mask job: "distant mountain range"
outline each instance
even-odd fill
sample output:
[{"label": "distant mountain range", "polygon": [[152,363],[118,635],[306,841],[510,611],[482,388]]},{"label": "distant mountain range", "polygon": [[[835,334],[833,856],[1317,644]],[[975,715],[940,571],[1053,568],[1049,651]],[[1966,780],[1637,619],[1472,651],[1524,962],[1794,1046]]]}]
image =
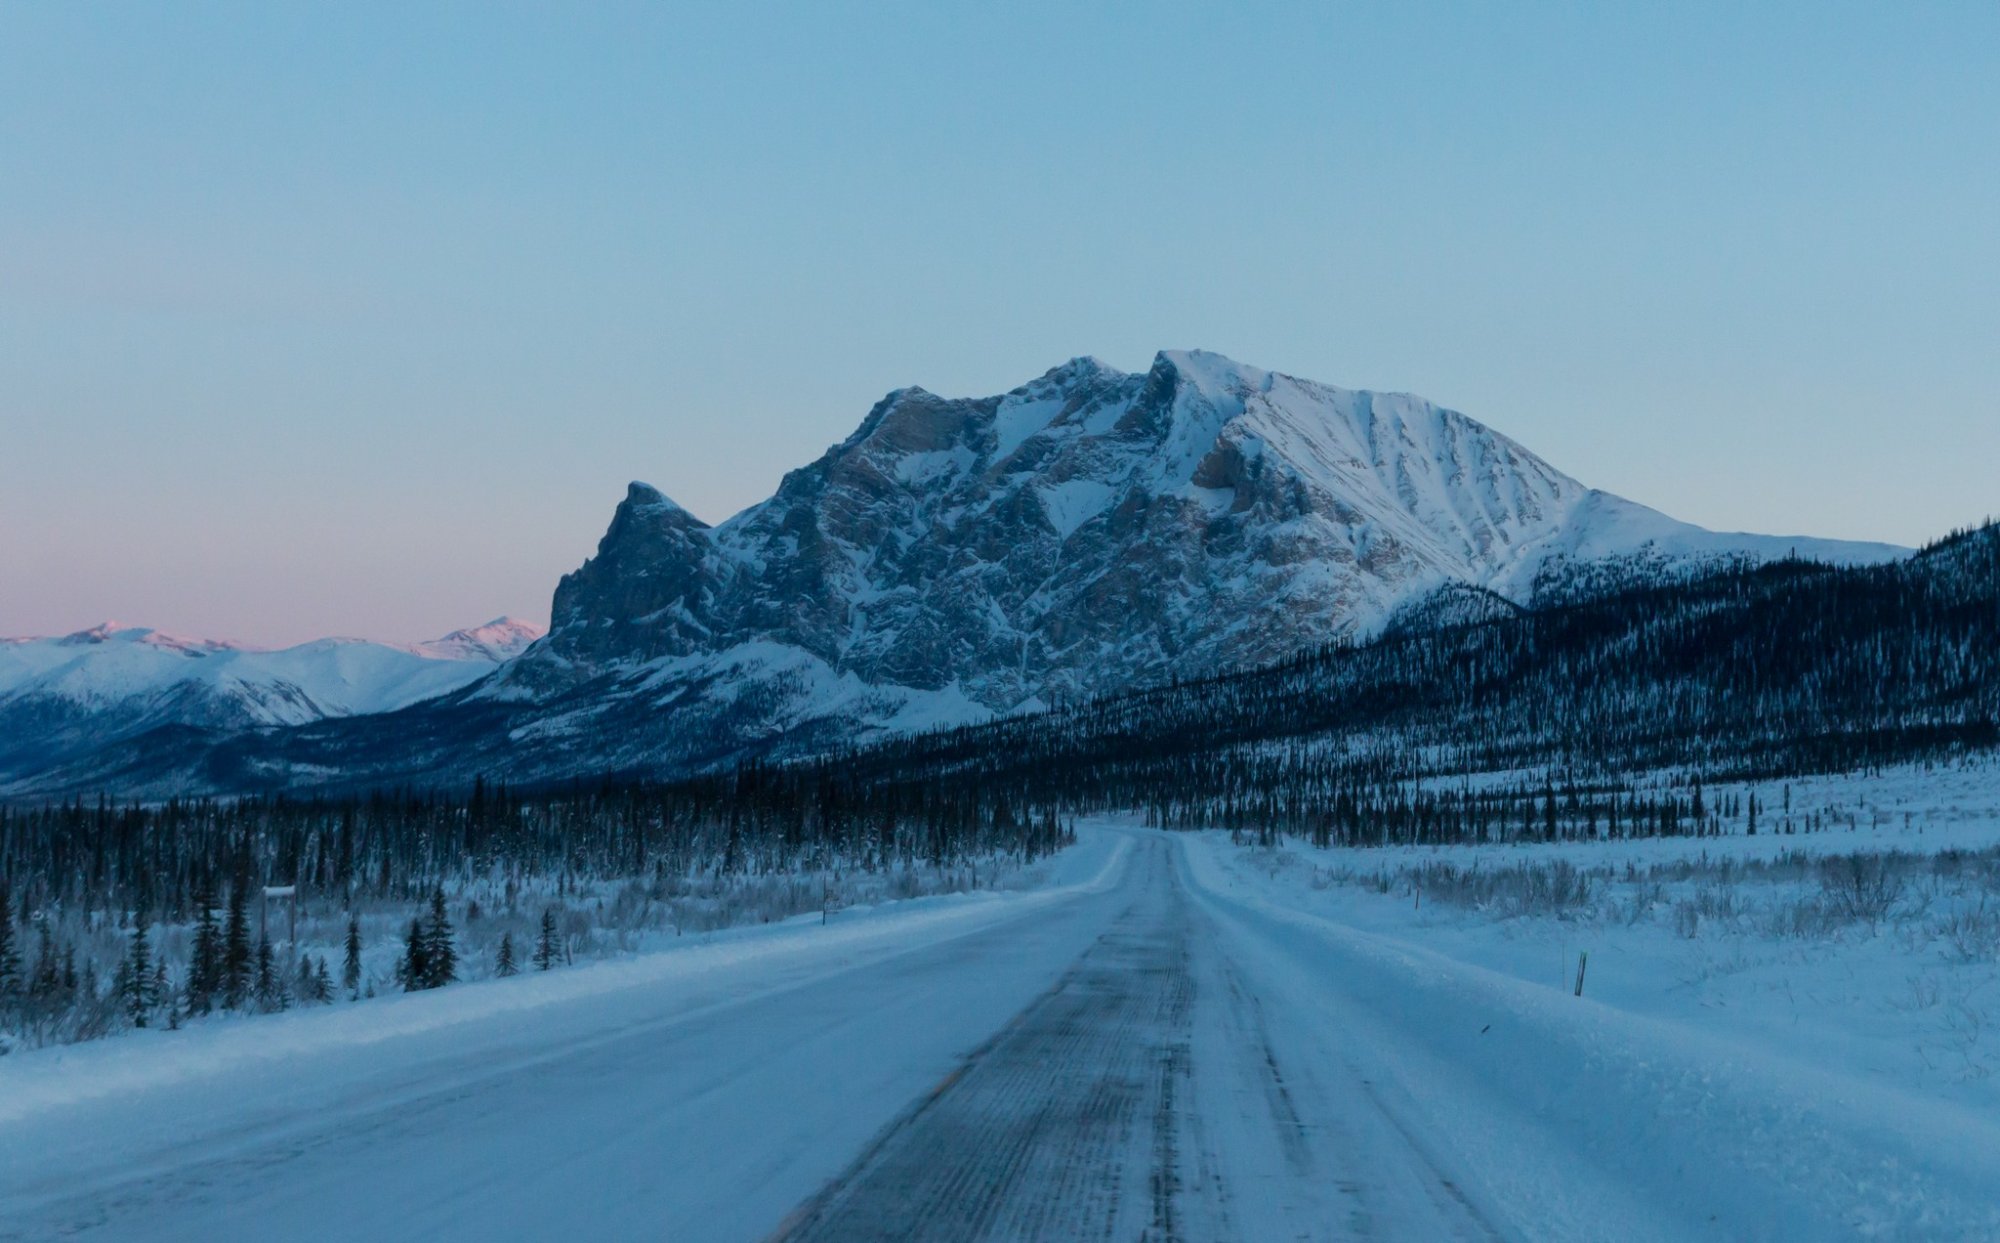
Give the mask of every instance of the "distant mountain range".
[{"label": "distant mountain range", "polygon": [[133,794],[395,781],[468,781],[479,772],[527,781],[609,771],[663,773],[764,752],[787,754],[932,725],[970,722],[1099,694],[1267,663],[1336,639],[1445,623],[1792,556],[1850,566],[1895,560],[1908,550],[1877,544],[1710,532],[1581,484],[1480,422],[1408,395],[1343,390],[1241,365],[1214,354],[1168,352],[1139,375],[1078,358],[1003,396],[949,400],[912,387],[888,394],[848,439],[785,478],[773,497],[712,528],[648,485],[633,483],[592,558],[556,586],[549,635],[449,685],[383,678],[382,696],[337,712],[294,682],[319,711],[289,713],[290,692],[261,697],[228,719],[159,707],[151,727],[93,731],[85,714],[67,717],[68,743],[54,759],[0,757],[0,778],[19,792],[107,787]]},{"label": "distant mountain range", "polygon": [[543,633],[542,628],[507,617],[407,647],[353,639],[324,639],[276,651],[222,641],[188,639],[145,628],[111,623],[61,637],[0,639],[0,772],[35,771],[68,763],[162,727],[183,726],[224,733],[388,712],[465,687],[516,656]]}]

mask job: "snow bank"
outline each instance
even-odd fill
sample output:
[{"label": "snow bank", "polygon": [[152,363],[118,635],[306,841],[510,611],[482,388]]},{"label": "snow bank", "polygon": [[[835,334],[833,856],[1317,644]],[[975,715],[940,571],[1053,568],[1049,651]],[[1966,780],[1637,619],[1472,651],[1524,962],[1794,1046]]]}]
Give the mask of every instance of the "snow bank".
[{"label": "snow bank", "polygon": [[0,1145],[8,1134],[70,1106],[223,1075],[256,1064],[275,1066],[452,1029],[499,1031],[521,1017],[619,993],[738,976],[754,981],[758,968],[833,964],[970,933],[1080,893],[1103,891],[1115,881],[1130,848],[1126,837],[1085,832],[1077,846],[1056,856],[1043,878],[1046,887],[1010,892],[978,891],[849,908],[823,926],[819,915],[688,938],[685,945],[614,961],[268,1016],[217,1022],[180,1032],[151,1030],[82,1045],[55,1047],[0,1059]]},{"label": "snow bank", "polygon": [[[2000,1106],[1889,1074],[1864,1056],[1836,1057],[1837,1044],[1765,1035],[1705,1008],[1702,990],[1679,987],[1675,976],[1604,985],[1630,970],[1602,931],[1417,908],[1412,901],[1328,884],[1328,851],[1282,858],[1233,846],[1223,835],[1189,840],[1189,875],[1224,917],[1277,950],[1268,970],[1299,1012],[1339,1026],[1362,1076],[1509,1220],[1533,1224],[1536,1238],[1602,1239],[1613,1221],[1621,1238],[1711,1238],[1719,1220],[1761,1239],[1993,1237],[2000,1229]],[[1573,996],[1575,949],[1598,935],[1583,998]],[[1372,868],[1389,852],[1346,852],[1343,861]]]}]

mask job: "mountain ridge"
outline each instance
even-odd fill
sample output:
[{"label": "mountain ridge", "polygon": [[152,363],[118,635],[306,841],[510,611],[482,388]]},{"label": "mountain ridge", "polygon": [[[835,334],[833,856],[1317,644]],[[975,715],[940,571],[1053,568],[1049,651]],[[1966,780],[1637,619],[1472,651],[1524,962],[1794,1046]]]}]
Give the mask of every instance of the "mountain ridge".
[{"label": "mountain ridge", "polygon": [[784,479],[772,497],[710,527],[650,484],[632,483],[595,555],[557,587],[549,642],[501,680],[580,670],[600,672],[727,650],[733,638],[775,641],[870,683],[936,691],[953,681],[990,713],[1028,706],[1048,692],[1085,693],[1138,676],[1184,675],[1274,658],[1318,638],[1377,630],[1405,599],[1457,581],[1530,603],[1552,564],[1639,558],[1653,565],[1805,554],[1846,564],[1902,555],[1893,546],[1708,532],[1579,483],[1492,428],[1413,396],[1338,389],[1196,352],[1162,352],[1146,374],[1129,374],[1080,356],[1001,396],[954,400],[912,385],[889,393],[850,436]]},{"label": "mountain ridge", "polygon": [[947,399],[915,385],[887,393],[849,436],[783,478],[772,496],[711,527],[649,483],[630,483],[593,555],[555,586],[549,632],[484,676],[380,718],[329,719],[134,749],[48,779],[65,787],[124,773],[151,790],[226,787],[233,782],[463,780],[500,766],[532,779],[617,770],[671,772],[763,754],[798,754],[910,729],[967,723],[1100,694],[1270,663],[1325,643],[1798,555],[1851,565],[1893,560],[1909,550],[1876,544],[1710,532],[1585,485],[1479,421],[1411,395],[1349,390],[1243,365],[1204,351],[1164,351],[1140,374],[1079,356],[1002,395]]},{"label": "mountain ridge", "polygon": [[281,648],[185,637],[141,626],[110,622],[62,636],[0,638],[0,774],[58,764],[167,725],[227,731],[307,724],[327,718],[381,714],[458,690],[486,676],[541,635],[541,628],[505,617],[416,645],[327,637]]}]

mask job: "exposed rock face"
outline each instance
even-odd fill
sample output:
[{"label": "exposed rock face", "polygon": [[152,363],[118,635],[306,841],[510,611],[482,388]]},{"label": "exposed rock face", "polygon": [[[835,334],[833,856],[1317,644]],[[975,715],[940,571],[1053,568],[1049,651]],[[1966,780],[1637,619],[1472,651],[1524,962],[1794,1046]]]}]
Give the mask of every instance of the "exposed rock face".
[{"label": "exposed rock face", "polygon": [[632,483],[593,559],[559,581],[552,604],[551,653],[588,662],[643,661],[701,650],[716,637],[699,619],[710,610],[711,589],[719,568],[707,525],[646,484]]},{"label": "exposed rock face", "polygon": [[[847,440],[785,479],[773,498],[711,529],[648,486],[634,484],[594,557],[557,588],[551,636],[502,679],[542,689],[661,661],[689,664],[750,644],[777,645],[864,686],[960,696],[973,708],[999,712],[1050,698],[1254,664],[1383,624],[1401,603],[1450,583],[1469,583],[1520,600],[1581,554],[1590,561],[1648,550],[1656,562],[1782,553],[1797,542],[1713,536],[1584,486],[1483,424],[1414,397],[1334,389],[1198,353],[1162,353],[1142,376],[1079,358],[1004,396],[954,400],[913,388],[890,393]],[[1846,559],[1894,555],[1888,548],[1815,544],[1812,550]]]}]

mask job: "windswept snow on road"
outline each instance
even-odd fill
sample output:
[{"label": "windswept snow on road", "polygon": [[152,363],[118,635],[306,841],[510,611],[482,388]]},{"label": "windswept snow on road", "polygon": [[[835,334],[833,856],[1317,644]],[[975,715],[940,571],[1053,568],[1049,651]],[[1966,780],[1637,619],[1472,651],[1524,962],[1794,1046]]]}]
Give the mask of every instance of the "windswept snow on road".
[{"label": "windswept snow on road", "polygon": [[1303,1027],[1291,1012],[1265,1005],[1234,955],[1244,947],[1225,938],[1183,881],[1173,844],[1155,837],[1135,864],[1129,904],[1063,977],[873,1145],[849,1171],[799,1212],[781,1236],[790,1243],[894,1239],[1203,1240],[1386,1237],[1442,1241],[1493,1238],[1492,1225],[1384,1115],[1330,1055],[1336,1029]]}]

